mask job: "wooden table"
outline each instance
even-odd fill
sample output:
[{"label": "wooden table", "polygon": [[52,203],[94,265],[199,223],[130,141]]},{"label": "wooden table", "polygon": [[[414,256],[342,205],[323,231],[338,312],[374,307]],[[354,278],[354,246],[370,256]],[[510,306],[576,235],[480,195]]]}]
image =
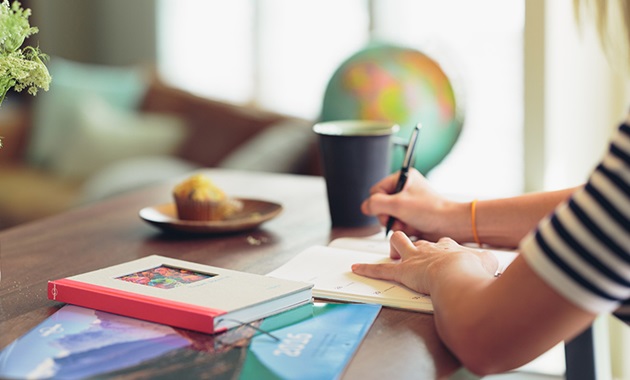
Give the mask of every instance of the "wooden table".
[{"label": "wooden table", "polygon": [[[57,310],[62,305],[46,298],[46,281],[73,275],[154,254],[261,274],[271,271],[311,245],[324,244],[339,236],[366,236],[378,232],[378,226],[352,229],[331,229],[324,182],[321,177],[214,170],[209,170],[205,173],[229,194],[237,197],[262,199],[282,204],[283,212],[257,229],[228,235],[202,236],[186,236],[166,234],[140,219],[137,212],[143,207],[170,202],[170,190],[181,178],[149,187],[102,202],[0,232],[0,349],[27,332]],[[432,315],[384,308],[344,374],[344,378],[426,379],[449,377],[461,366],[436,336]]]}]

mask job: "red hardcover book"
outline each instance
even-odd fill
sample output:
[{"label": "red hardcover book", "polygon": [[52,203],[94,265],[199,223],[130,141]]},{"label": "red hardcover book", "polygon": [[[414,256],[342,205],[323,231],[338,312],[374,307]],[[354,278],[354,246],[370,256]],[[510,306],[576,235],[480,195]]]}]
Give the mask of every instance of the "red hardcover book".
[{"label": "red hardcover book", "polygon": [[248,323],[310,302],[312,297],[312,284],[214,267],[160,256],[153,255],[126,263],[54,281],[48,282],[48,298],[54,300],[168,325],[208,333],[217,333],[244,323]]}]

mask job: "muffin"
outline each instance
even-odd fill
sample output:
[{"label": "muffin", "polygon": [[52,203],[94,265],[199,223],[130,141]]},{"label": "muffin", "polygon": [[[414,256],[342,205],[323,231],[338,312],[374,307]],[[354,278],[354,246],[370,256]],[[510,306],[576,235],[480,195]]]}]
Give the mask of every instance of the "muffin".
[{"label": "muffin", "polygon": [[235,199],[230,198],[219,188],[212,183],[208,178],[201,174],[196,174],[175,186],[172,193],[176,206],[178,218],[183,220],[206,221],[215,221],[222,220],[242,209],[242,203]]}]

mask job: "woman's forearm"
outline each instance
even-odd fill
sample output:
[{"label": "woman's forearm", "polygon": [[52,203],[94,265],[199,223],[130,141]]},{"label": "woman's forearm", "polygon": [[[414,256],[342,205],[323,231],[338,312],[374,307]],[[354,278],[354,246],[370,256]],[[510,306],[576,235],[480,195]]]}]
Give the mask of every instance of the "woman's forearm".
[{"label": "woman's forearm", "polygon": [[[475,225],[478,239],[481,243],[493,246],[514,248],[524,236],[536,226],[538,222],[558,205],[569,197],[577,188],[572,188],[555,191],[526,194],[515,197],[477,201],[475,207]],[[459,218],[460,233],[452,235],[458,242],[474,242],[472,222],[472,210],[469,204],[460,204],[454,206],[460,216]]]},{"label": "woman's forearm", "polygon": [[449,348],[469,370],[480,375],[502,372],[525,364],[563,339],[576,335],[593,320],[594,315],[579,309],[557,294],[532,271],[521,256],[506,271],[505,275],[496,280],[482,275],[483,271],[473,262],[460,261],[455,265],[444,265],[444,270],[432,270],[430,274],[431,296],[434,301],[436,327],[441,338]]}]

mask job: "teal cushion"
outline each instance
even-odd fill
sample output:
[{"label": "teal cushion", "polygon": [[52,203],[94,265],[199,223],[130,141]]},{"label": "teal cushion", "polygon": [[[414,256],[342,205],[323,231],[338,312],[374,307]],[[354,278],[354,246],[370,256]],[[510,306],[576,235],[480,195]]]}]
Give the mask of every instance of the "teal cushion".
[{"label": "teal cushion", "polygon": [[75,128],[77,107],[83,104],[81,100],[91,97],[98,97],[113,107],[123,111],[131,111],[137,109],[148,87],[145,70],[137,66],[125,67],[116,67],[75,62],[53,56],[48,65],[52,78],[50,89],[47,93],[41,93],[35,98],[33,128],[27,152],[27,159],[32,165],[45,169],[49,166],[51,157],[57,156],[59,151],[65,148],[70,134]]}]

